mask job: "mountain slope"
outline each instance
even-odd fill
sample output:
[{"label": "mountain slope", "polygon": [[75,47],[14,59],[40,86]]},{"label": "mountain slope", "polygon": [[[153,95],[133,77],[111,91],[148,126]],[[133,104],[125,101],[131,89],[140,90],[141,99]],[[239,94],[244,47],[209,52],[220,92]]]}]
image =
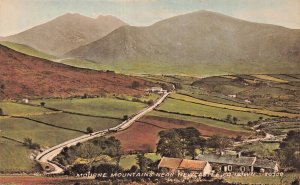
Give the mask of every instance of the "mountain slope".
[{"label": "mountain slope", "polygon": [[[27,97],[32,98],[61,97],[83,96],[84,94],[93,95],[100,95],[104,92],[111,93],[129,94],[132,95],[145,93],[142,89],[144,88],[145,81],[141,79],[124,75],[112,73],[113,72],[103,72],[77,68],[26,55],[13,50],[1,45],[0,46],[0,66],[1,64],[0,73],[0,99],[14,99]],[[141,85],[140,89],[132,89],[131,85],[133,81],[138,81]]]},{"label": "mountain slope", "polygon": [[[140,27],[124,26],[114,31],[103,38],[69,52],[64,56],[89,59],[102,63],[111,64],[118,67],[132,64],[137,65],[145,63],[156,65],[158,69],[161,66],[167,69],[175,65],[178,72],[183,71],[187,71],[186,68],[214,70],[219,69],[230,71],[233,66],[241,65],[241,70],[231,72],[248,72],[250,67],[257,72],[266,72],[286,70],[299,68],[300,54],[300,30],[294,30],[272,25],[254,23],[241,20],[208,11],[200,11],[175,17],[161,21],[148,27]],[[289,64],[290,68],[285,65]]]},{"label": "mountain slope", "polygon": [[4,40],[14,42],[21,44],[25,44],[32,47],[47,53],[58,56],[82,45],[84,45],[103,37],[112,31],[127,24],[113,16],[100,16],[95,19],[83,16],[79,14],[66,14],[51,21],[41,25],[39,25],[23,32],[1,39]]}]

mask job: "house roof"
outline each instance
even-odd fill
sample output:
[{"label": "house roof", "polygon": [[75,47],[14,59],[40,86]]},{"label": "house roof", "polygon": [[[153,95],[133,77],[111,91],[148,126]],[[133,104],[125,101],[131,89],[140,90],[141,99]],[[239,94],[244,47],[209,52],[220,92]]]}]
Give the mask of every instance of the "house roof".
[{"label": "house roof", "polygon": [[277,164],[276,162],[268,159],[256,159],[256,160],[253,166],[255,167],[259,167],[264,168],[274,169],[274,168]]},{"label": "house roof", "polygon": [[248,157],[240,156],[240,157],[229,155],[224,155],[210,154],[206,154],[204,155],[200,155],[195,158],[198,160],[211,162],[209,163],[233,164],[234,165],[247,166],[252,166],[255,161],[256,158],[254,157]]},{"label": "house roof", "polygon": [[206,161],[195,160],[191,160],[183,159],[178,168],[179,169],[197,170],[203,170],[205,167],[207,163]]},{"label": "house roof", "polygon": [[175,158],[163,157],[160,162],[158,166],[159,168],[163,168],[176,169],[196,170],[203,170],[205,167],[207,163],[206,161],[194,160],[183,159]]},{"label": "house roof", "polygon": [[179,166],[182,160],[183,159],[177,158],[173,158],[163,157],[160,162],[158,167],[161,168],[177,169]]}]

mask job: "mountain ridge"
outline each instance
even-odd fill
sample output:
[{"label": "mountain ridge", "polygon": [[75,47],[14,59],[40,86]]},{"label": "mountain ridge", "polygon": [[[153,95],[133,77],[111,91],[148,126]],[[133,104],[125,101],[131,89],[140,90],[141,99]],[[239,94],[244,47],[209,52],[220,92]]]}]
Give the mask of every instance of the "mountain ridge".
[{"label": "mountain ridge", "polygon": [[106,64],[119,65],[123,62],[138,61],[145,61],[155,63],[167,63],[171,65],[182,65],[189,64],[187,67],[200,64],[205,68],[205,64],[218,64],[235,65],[238,63],[250,63],[264,67],[271,62],[282,63],[291,63],[299,69],[300,51],[300,30],[287,28],[273,25],[250,22],[217,13],[206,11],[199,11],[191,13],[177,16],[164,20],[158,22],[146,27],[123,26],[115,30],[101,39],[82,46],[67,53],[63,56],[87,59]]},{"label": "mountain ridge", "polygon": [[121,20],[113,16],[102,16],[100,15],[96,18],[92,18],[81,15],[77,13],[68,13],[42,24],[38,25],[14,35],[2,38],[2,40],[13,42],[21,44],[24,44],[52,55],[59,56],[69,51],[82,45],[87,44],[100,38],[106,35],[112,31],[122,26],[127,24]]}]

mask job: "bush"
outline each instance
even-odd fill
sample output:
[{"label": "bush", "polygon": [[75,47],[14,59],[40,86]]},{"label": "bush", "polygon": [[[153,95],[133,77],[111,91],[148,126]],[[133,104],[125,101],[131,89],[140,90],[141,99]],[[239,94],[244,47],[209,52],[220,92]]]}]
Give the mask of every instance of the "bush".
[{"label": "bush", "polygon": [[91,127],[87,127],[86,131],[88,132],[86,133],[93,133],[93,129]]},{"label": "bush", "polygon": [[131,87],[135,89],[140,87],[140,83],[137,81],[133,81]]}]

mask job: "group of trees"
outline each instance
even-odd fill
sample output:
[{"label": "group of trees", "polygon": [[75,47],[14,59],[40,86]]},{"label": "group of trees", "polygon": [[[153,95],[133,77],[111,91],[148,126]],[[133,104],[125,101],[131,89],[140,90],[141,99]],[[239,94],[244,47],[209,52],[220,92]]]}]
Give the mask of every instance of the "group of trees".
[{"label": "group of trees", "polygon": [[286,138],[281,143],[279,148],[276,152],[279,160],[280,162],[280,166],[286,168],[290,168],[298,170],[300,170],[300,130],[291,130],[293,131],[289,131]]},{"label": "group of trees", "polygon": [[157,145],[157,153],[161,155],[161,156],[170,157],[182,158],[186,156],[187,155],[191,156],[194,158],[196,155],[196,149],[201,147],[202,151],[203,151],[206,146],[206,140],[203,138],[198,130],[192,127],[187,127],[189,128],[172,129],[166,130],[161,131],[159,134],[160,139]]},{"label": "group of trees", "polygon": [[40,149],[40,145],[37,143],[32,142],[32,139],[30,138],[24,138],[23,144],[31,149]]},{"label": "group of trees", "polygon": [[229,114],[225,117],[227,118],[224,120],[229,123],[236,124],[237,124],[238,120],[238,118],[233,116]]},{"label": "group of trees", "polygon": [[183,158],[186,156],[190,156],[195,159],[196,155],[196,149],[200,149],[203,155],[205,148],[212,148],[219,152],[223,152],[225,148],[231,147],[233,143],[231,139],[218,136],[213,136],[208,139],[203,138],[198,130],[192,127],[186,127],[188,128],[183,128],[164,130],[159,133],[160,140],[157,145],[157,153],[161,155],[167,157]]},{"label": "group of trees", "polygon": [[88,159],[92,159],[99,156],[104,155],[111,157],[116,159],[117,163],[119,163],[121,156],[121,145],[119,140],[114,137],[109,137],[107,138],[103,137],[99,137],[83,143],[78,143],[77,145],[69,147],[65,147],[61,153],[55,158],[56,161],[63,165],[68,165],[73,164],[75,160],[79,158]]}]

